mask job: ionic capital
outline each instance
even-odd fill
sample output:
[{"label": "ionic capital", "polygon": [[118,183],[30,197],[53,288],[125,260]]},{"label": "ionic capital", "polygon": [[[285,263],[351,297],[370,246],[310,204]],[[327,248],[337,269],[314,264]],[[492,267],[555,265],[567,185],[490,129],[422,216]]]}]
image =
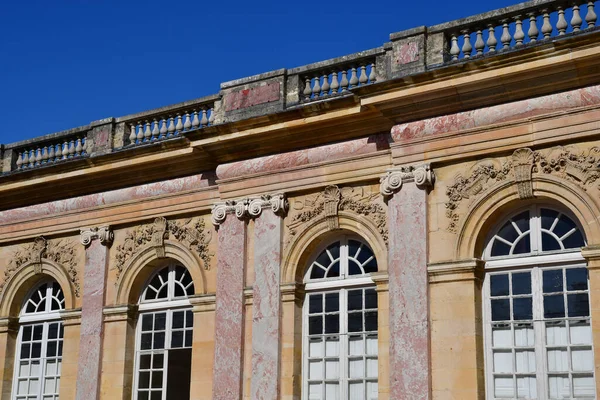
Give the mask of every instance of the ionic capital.
[{"label": "ionic capital", "polygon": [[380,188],[381,194],[385,197],[389,197],[399,191],[405,183],[413,182],[420,188],[425,189],[433,186],[435,179],[435,175],[429,164],[425,164],[418,166],[407,166],[389,170],[385,176],[381,178]]},{"label": "ionic capital", "polygon": [[107,246],[113,241],[114,235],[112,231],[109,226],[103,226],[99,227],[89,227],[80,229],[80,241],[84,246],[88,246],[93,239],[99,239],[101,244]]},{"label": "ionic capital", "polygon": [[233,214],[238,218],[242,220],[256,218],[260,216],[263,209],[270,208],[276,215],[285,216],[288,209],[288,201],[284,193],[278,193],[276,194],[269,194],[258,197],[251,197],[238,200],[230,200],[223,203],[215,204],[212,208],[212,222],[217,227],[225,221],[228,215]]}]

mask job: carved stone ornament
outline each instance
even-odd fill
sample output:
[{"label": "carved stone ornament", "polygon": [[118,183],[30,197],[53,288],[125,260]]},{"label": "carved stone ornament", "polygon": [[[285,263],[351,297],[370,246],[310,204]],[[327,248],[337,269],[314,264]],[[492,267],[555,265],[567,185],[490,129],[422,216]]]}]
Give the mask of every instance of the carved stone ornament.
[{"label": "carved stone ornament", "polygon": [[33,268],[35,274],[42,274],[42,268],[43,260],[51,261],[62,266],[66,271],[73,288],[76,297],[80,297],[80,292],[81,288],[77,270],[77,264],[75,244],[71,241],[66,239],[61,239],[49,241],[42,237],[38,237],[31,243],[23,245],[14,252],[3,275],[2,283],[0,281],[0,293],[3,291],[7,281],[21,268],[25,266],[29,268]]},{"label": "carved stone ornament", "polygon": [[84,228],[80,230],[80,240],[83,245],[87,246],[95,239],[99,239],[101,244],[106,246],[113,242],[114,235],[112,231],[109,226],[103,226],[101,227],[94,227]]},{"label": "carved stone ornament", "polygon": [[600,179],[600,147],[592,147],[583,151],[575,146],[558,146],[550,149],[536,151],[526,148],[516,150],[509,159],[502,160],[483,160],[476,163],[470,170],[467,176],[457,175],[453,184],[447,188],[446,215],[449,220],[448,231],[456,233],[460,219],[460,209],[465,200],[473,201],[482,196],[496,183],[510,179],[514,181],[520,199],[528,199],[534,197],[533,188],[533,177],[537,175],[553,175],[573,183],[585,191],[594,190],[599,191],[600,187],[597,183]]},{"label": "carved stone ornament", "polygon": [[380,179],[380,188],[381,194],[385,197],[389,197],[401,189],[403,184],[406,182],[414,182],[418,187],[423,188],[432,187],[435,181],[435,175],[429,164],[425,164],[417,167],[402,167],[388,171],[386,175]]},{"label": "carved stone ornament", "polygon": [[184,221],[169,221],[162,217],[158,217],[152,223],[139,226],[132,230],[128,231],[122,244],[116,246],[115,267],[117,271],[117,279],[123,271],[126,263],[130,259],[139,251],[147,246],[152,246],[156,254],[157,258],[165,258],[165,240],[175,240],[183,244],[191,250],[195,252],[199,258],[203,261],[205,269],[209,269],[212,255],[207,248],[212,238],[212,232],[206,229],[204,220],[201,218],[191,218]]},{"label": "carved stone ornament", "polygon": [[229,214],[235,214],[238,219],[256,218],[260,216],[263,209],[270,208],[275,214],[283,216],[287,213],[288,207],[288,202],[285,194],[279,193],[270,195],[272,194],[263,195],[257,198],[246,198],[238,200],[230,200],[213,206],[212,211],[212,222],[217,227],[224,222]]},{"label": "carved stone ornament", "polygon": [[387,218],[386,211],[382,202],[380,193],[371,191],[361,187],[340,187],[333,185],[327,187],[320,193],[307,196],[301,200],[296,200],[292,208],[290,222],[286,225],[289,233],[288,243],[293,239],[301,226],[314,220],[322,218],[326,218],[328,227],[331,230],[339,229],[339,211],[351,211],[364,216],[372,220],[377,227],[379,232],[386,243],[388,239],[387,222]]}]

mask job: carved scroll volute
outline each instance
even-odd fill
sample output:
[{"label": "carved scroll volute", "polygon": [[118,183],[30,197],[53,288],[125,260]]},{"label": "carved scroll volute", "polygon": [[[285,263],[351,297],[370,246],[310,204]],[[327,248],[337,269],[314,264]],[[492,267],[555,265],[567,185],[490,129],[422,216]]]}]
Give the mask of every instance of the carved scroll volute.
[{"label": "carved scroll volute", "polygon": [[341,193],[339,188],[335,185],[331,185],[326,187],[323,194],[324,198],[324,208],[325,216],[327,220],[329,230],[334,230],[339,229],[339,223],[338,212],[339,206],[341,199]]},{"label": "carved scroll volute", "polygon": [[167,235],[167,219],[163,217],[159,217],[154,220],[153,227],[152,244],[156,253],[157,258],[165,258],[165,252],[164,241]]},{"label": "carved scroll volute", "polygon": [[523,148],[515,151],[512,156],[512,161],[515,180],[519,196],[522,199],[529,199],[534,197],[532,185],[532,172],[534,161],[533,151],[527,148]]},{"label": "carved scroll volute", "polygon": [[42,237],[39,237],[35,239],[33,244],[31,248],[30,257],[31,262],[34,269],[34,274],[42,274],[42,258],[45,257],[47,248],[47,243],[46,239]]}]

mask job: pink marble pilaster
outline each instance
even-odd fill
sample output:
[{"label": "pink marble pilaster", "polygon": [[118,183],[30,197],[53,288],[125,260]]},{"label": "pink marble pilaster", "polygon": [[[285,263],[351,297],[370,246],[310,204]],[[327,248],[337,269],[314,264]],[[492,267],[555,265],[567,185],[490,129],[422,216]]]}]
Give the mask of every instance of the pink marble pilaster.
[{"label": "pink marble pilaster", "polygon": [[107,226],[98,230],[97,228],[82,230],[82,242],[86,245],[85,260],[80,339],[76,392],[76,400],[94,400],[100,398],[100,383],[103,335],[103,311],[107,272],[108,250],[107,244],[113,239]]},{"label": "pink marble pilaster", "polygon": [[409,400],[430,399],[430,351],[428,317],[429,313],[428,300],[427,258],[426,223],[426,190],[420,188],[413,182],[408,182],[388,200],[389,256],[388,260],[390,313],[390,398],[397,400],[405,399]]},{"label": "pink marble pilaster", "polygon": [[246,222],[237,218],[233,215],[229,215],[220,225],[218,231],[218,253],[215,322],[215,351],[213,385],[213,400],[237,400],[242,398],[242,367],[244,320],[244,275],[246,232]]},{"label": "pink marble pilaster", "polygon": [[281,248],[282,238],[282,217],[277,215],[270,209],[267,209],[255,220],[254,233],[254,258],[255,280],[253,291],[252,353],[251,400],[258,400],[279,399],[280,326],[280,289],[279,285],[280,277]]}]

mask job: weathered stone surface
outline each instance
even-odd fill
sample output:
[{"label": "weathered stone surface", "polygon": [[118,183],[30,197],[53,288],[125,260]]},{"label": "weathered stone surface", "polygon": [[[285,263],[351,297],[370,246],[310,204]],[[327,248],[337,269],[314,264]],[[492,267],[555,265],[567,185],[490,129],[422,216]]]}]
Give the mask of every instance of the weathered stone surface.
[{"label": "weathered stone surface", "polygon": [[419,47],[417,42],[410,42],[401,45],[398,50],[397,56],[395,58],[396,65],[397,64],[403,65],[419,60]]},{"label": "weathered stone surface", "polygon": [[280,86],[279,82],[273,82],[263,85],[254,87],[231,92],[224,97],[225,107],[225,111],[229,112],[229,111],[247,108],[252,106],[280,100]]}]

